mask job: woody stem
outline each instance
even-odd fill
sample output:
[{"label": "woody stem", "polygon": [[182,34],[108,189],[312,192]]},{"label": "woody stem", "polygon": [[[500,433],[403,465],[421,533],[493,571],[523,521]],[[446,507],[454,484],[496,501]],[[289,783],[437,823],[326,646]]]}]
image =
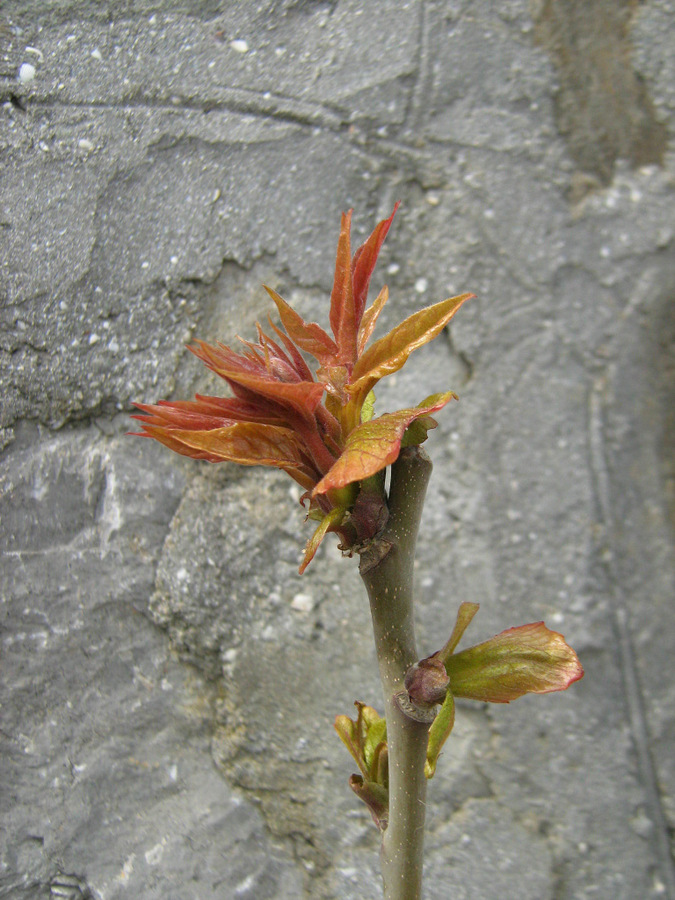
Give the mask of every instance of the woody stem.
[{"label": "woody stem", "polygon": [[395,696],[404,690],[404,677],[409,667],[418,660],[414,632],[413,603],[413,568],[415,547],[425,494],[432,467],[427,455],[416,446],[402,451],[392,470],[388,502],[389,517],[383,533],[361,555],[360,572],[369,595],[378,661],[385,699],[389,768],[389,819],[382,841],[381,858],[385,900],[418,900],[421,896],[426,785],[424,773],[429,725],[412,719],[401,710]]}]

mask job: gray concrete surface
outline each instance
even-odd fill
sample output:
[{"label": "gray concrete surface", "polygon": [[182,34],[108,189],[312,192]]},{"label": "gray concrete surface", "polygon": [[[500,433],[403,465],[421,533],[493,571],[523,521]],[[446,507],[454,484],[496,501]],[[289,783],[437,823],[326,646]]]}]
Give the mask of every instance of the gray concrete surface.
[{"label": "gray concrete surface", "polygon": [[476,0],[199,2],[7,0],[0,5],[0,437],[0,629],[0,897],[193,900],[378,898],[377,834],[346,785],[352,766],[330,723],[357,698],[380,705],[365,597],[354,566],[327,545],[302,579],[296,572],[306,528],[287,479],[272,472],[206,466],[125,435],[132,399],[151,401],[216,388],[183,346],[191,337],[228,341],[271,311],[260,283],[272,283],[305,314],[325,321],[340,210],[354,206],[357,239],[402,200],[375,282],[391,289],[385,327],[423,304],[469,289],[479,296],[378,397],[382,410],[452,387],[461,394],[427,444],[435,465],[422,531],[418,570],[420,642],[431,653],[450,630],[460,600],[482,603],[472,631],[476,641],[513,624],[542,619],[565,634],[580,654],[587,676],[568,693],[489,708],[465,704],[429,792],[426,900],[635,900],[675,896],[671,839],[675,825],[675,553],[675,387],[675,41],[673,1]]}]

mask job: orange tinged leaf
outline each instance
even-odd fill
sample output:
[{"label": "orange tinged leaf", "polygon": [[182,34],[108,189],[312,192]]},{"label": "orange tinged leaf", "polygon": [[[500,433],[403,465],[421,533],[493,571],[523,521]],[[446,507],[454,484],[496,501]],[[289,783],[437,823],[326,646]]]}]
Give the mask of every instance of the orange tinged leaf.
[{"label": "orange tinged leaf", "polygon": [[203,460],[210,462],[221,462],[221,457],[209,453],[203,450],[189,446],[174,436],[172,430],[161,426],[149,425],[143,425],[143,432],[129,432],[128,435],[153,438],[174,452],[194,459]]},{"label": "orange tinged leaf", "polygon": [[[282,468],[294,468],[310,471],[311,468],[294,433],[289,429],[273,425],[254,423],[237,423],[225,427],[206,430],[199,430],[172,428],[168,429],[151,425],[145,425],[143,430],[150,436],[165,443],[167,437],[174,443],[179,444],[186,449],[205,454],[209,458],[234,462],[245,465],[267,465]],[[194,455],[188,451],[183,455]]]},{"label": "orange tinged leaf", "polygon": [[464,302],[475,295],[467,293],[446,300],[421,310],[411,315],[386,335],[370,346],[357,361],[352,371],[352,382],[347,389],[355,398],[364,398],[380,379],[399,370],[405,363],[412,352],[435,338],[447,324]]},{"label": "orange tinged leaf", "polygon": [[333,489],[340,488],[354,482],[364,480],[394,462],[398,457],[406,429],[416,420],[440,409],[457,396],[451,392],[431,396],[420,406],[386,414],[363,423],[357,427],[348,435],[343,452],[330,469],[313,490],[313,494],[324,494]]},{"label": "orange tinged leaf", "polygon": [[357,344],[357,350],[359,357],[363,352],[366,345],[371,336],[380,313],[388,299],[388,289],[385,284],[380,292],[371,306],[365,311],[359,328]]}]

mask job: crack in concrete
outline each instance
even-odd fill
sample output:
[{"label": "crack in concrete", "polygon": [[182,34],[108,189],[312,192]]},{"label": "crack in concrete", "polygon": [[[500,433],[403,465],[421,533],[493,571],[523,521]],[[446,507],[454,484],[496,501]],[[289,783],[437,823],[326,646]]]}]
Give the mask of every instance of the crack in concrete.
[{"label": "crack in concrete", "polygon": [[464,387],[470,381],[473,376],[474,370],[474,363],[465,352],[457,348],[453,338],[452,332],[450,327],[446,327],[443,331],[443,336],[451,356],[460,363],[462,372],[462,383],[457,387]]},{"label": "crack in concrete", "polygon": [[54,108],[129,112],[139,110],[166,112],[186,111],[193,112],[232,111],[261,117],[267,119],[271,118],[311,127],[319,126],[334,131],[340,131],[347,127],[347,112],[338,106],[332,107],[320,102],[306,101],[286,95],[243,88],[223,88],[219,98],[194,100],[174,96],[150,98],[131,95],[121,98],[117,101],[64,99],[50,94],[38,96],[19,91],[14,84],[13,89],[0,92],[0,102],[11,101],[13,97],[24,105],[25,111],[34,108]]},{"label": "crack in concrete", "polygon": [[419,27],[417,45],[417,68],[416,75],[410,95],[406,112],[401,132],[416,132],[420,130],[423,118],[427,111],[425,100],[431,74],[430,33],[430,15],[426,3],[420,0]]},{"label": "crack in concrete", "polygon": [[[654,825],[652,841],[654,854],[659,866],[668,900],[675,900],[675,865],[670,848],[669,831],[660,793],[656,768],[650,749],[650,739],[643,693],[639,681],[635,655],[629,624],[629,617],[626,599],[620,587],[620,577],[616,563],[616,552],[611,552],[602,562],[608,584],[608,590],[613,600],[612,608],[626,702],[632,737],[637,758],[640,780],[645,796],[645,806]],[[603,419],[603,394],[607,377],[601,376],[595,380],[589,395],[589,424],[590,470],[600,522],[610,549],[614,541],[615,528],[612,507],[612,492],[605,450]]]}]

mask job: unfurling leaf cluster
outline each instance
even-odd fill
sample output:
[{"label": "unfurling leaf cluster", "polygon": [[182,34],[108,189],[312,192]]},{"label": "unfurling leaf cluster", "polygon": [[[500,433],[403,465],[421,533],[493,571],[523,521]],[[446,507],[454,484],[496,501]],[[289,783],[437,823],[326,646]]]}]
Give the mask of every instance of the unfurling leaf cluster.
[{"label": "unfurling leaf cluster", "polygon": [[388,815],[388,762],[386,721],[371,707],[356,700],[355,705],[358,711],[357,717],[354,721],[345,715],[338,715],[335,720],[335,729],[360,769],[361,775],[352,775],[349,782],[352,789],[368,807],[375,822],[381,830],[386,830]]},{"label": "unfurling leaf cluster", "polygon": [[[495,703],[508,703],[527,693],[546,693],[564,690],[583,677],[583,669],[575,652],[566,642],[562,635],[549,629],[541,622],[510,628],[484,642],[456,653],[455,649],[479,608],[478,604],[465,602],[460,605],[452,634],[443,648],[412,666],[406,676],[405,683],[409,701],[414,709],[440,705],[429,728],[425,774],[430,779],[435,773],[440,753],[454,726],[456,698]],[[338,716],[335,727],[367,779],[368,773],[361,763],[359,736],[368,734],[368,722],[384,721],[369,706],[367,719],[361,716],[362,704],[356,703],[360,710],[357,722],[352,722],[345,716]],[[386,742],[386,730],[377,738]]]},{"label": "unfurling leaf cluster", "polygon": [[[308,544],[300,571],[306,568],[327,532],[339,534],[342,549],[349,551],[372,538],[383,517],[363,517],[373,507],[358,500],[364,484],[396,460],[402,446],[423,441],[436,424],[431,415],[457,396],[450,391],[433,395],[415,407],[375,416],[373,389],[382,378],[401,369],[412,352],[437,336],[471,294],[460,294],[414,313],[383,337],[369,344],[378,318],[389,296],[385,285],[369,307],[367,303],[369,285],[378,256],[399,204],[390,216],[380,222],[365,242],[351,255],[351,212],[342,215],[329,313],[331,335],[315,322],[306,322],[274,289],[266,288],[278,311],[281,328],[269,321],[273,337],[257,326],[257,342],[240,339],[243,347],[237,352],[227,345],[198,342],[189,349],[230,387],[231,397],[200,396],[190,401],[161,401],[156,404],[136,404],[141,411],[142,435],[159,441],[180,454],[213,462],[228,461],[246,465],[265,465],[282,469],[304,488],[309,517],[320,521]],[[305,354],[315,359],[315,371],[307,364]]]}]

